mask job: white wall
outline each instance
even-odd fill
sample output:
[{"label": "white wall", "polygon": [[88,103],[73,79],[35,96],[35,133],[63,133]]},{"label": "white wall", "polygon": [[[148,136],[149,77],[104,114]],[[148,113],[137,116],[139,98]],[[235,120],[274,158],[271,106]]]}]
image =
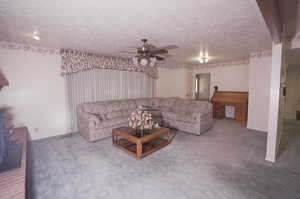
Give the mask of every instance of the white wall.
[{"label": "white wall", "polygon": [[284,112],[285,98],[282,94],[284,83],[285,85],[286,77],[285,48],[286,48],[284,44],[274,44],[273,42],[272,55],[271,80],[270,89],[269,117],[268,130],[267,142],[266,155],[266,160],[273,162],[275,162],[277,155],[282,135],[283,131],[284,117]]},{"label": "white wall", "polygon": [[159,74],[159,78],[157,81],[157,86],[158,96],[161,97],[175,97],[188,98],[189,92],[188,90],[189,86],[189,80],[188,76],[190,73],[189,74],[189,69],[183,68],[174,69],[158,68]]},{"label": "white wall", "polygon": [[[196,74],[201,73],[210,73],[210,96],[211,98],[214,93],[214,86],[218,86],[220,92],[221,91],[248,91],[249,81],[248,82],[249,70],[249,66],[248,64],[245,64],[241,65],[237,65],[220,67],[216,67],[199,69],[195,69],[193,73],[194,73],[194,79]],[[195,88],[193,84],[193,90],[195,94]]]},{"label": "white wall", "polygon": [[249,76],[249,94],[248,115],[248,119],[247,128],[263,131],[267,131],[268,127],[270,95],[271,68],[272,62],[271,56],[264,57],[250,57]]},{"label": "white wall", "polygon": [[65,99],[64,80],[60,75],[61,56],[57,55],[47,55],[31,52],[25,52],[14,50],[0,49],[0,68],[8,80],[10,85],[8,87],[4,87],[0,92],[0,106],[7,106],[12,107],[12,111],[14,116],[14,122],[16,126],[27,126],[29,130],[32,139],[36,139],[63,134],[66,134],[66,118]]},{"label": "white wall", "polygon": [[[214,93],[214,86],[218,86],[219,91],[246,91],[247,93],[249,86],[249,66],[248,64],[245,64],[241,65],[237,65],[220,67],[216,67],[199,69],[195,69],[193,72],[194,81],[195,83],[195,75],[201,73],[209,73],[210,75],[210,97],[212,97]],[[234,118],[234,108],[229,106],[226,106],[226,114],[225,112],[226,117]],[[195,84],[193,84],[193,94],[195,94]]]}]

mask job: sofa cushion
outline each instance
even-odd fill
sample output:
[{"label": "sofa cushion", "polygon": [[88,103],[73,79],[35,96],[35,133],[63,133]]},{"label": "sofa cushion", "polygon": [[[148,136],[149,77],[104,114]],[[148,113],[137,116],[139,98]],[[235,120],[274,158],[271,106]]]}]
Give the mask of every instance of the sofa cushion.
[{"label": "sofa cushion", "polygon": [[122,110],[135,109],[137,108],[137,106],[134,100],[130,99],[128,100],[120,100]]},{"label": "sofa cushion", "polygon": [[97,124],[95,128],[96,130],[104,128],[111,127],[116,125],[120,125],[122,124],[127,125],[125,124],[129,122],[129,118],[127,117],[118,117],[116,118],[104,120]]},{"label": "sofa cushion", "polygon": [[104,102],[106,106],[108,114],[110,112],[122,110],[122,107],[121,100],[110,100],[112,101],[108,101]]},{"label": "sofa cushion", "polygon": [[93,114],[97,114],[100,115],[105,114],[107,113],[107,109],[105,103],[103,102],[87,102],[85,103],[80,105],[80,107],[81,107],[83,111]]},{"label": "sofa cushion", "polygon": [[153,108],[159,108],[160,102],[162,98],[156,97],[152,98],[149,99],[150,103],[150,106]]},{"label": "sofa cushion", "polygon": [[136,111],[136,109],[129,109],[127,110],[122,110],[122,116],[127,117],[129,118],[131,114],[132,113]]},{"label": "sofa cushion", "polygon": [[176,98],[161,98],[160,102],[159,107],[171,107],[174,102],[175,102]]},{"label": "sofa cushion", "polygon": [[147,98],[141,98],[139,99],[135,99],[135,104],[136,102],[137,107],[142,106],[150,107],[150,100]]},{"label": "sofa cushion", "polygon": [[196,101],[191,101],[189,104],[188,109],[190,113],[205,113],[209,112],[210,102]]},{"label": "sofa cushion", "polygon": [[172,111],[180,113],[188,113],[190,112],[189,107],[189,106],[191,102],[191,100],[177,99],[174,103],[172,107]]},{"label": "sofa cushion", "polygon": [[119,111],[115,111],[107,113],[106,116],[107,119],[110,119],[118,117],[122,117],[123,115],[123,111],[121,110],[117,110]]},{"label": "sofa cushion", "polygon": [[162,109],[160,110],[165,111],[170,110],[172,106],[176,99],[177,98],[163,98],[160,100],[159,109]]},{"label": "sofa cushion", "polygon": [[176,113],[172,112],[162,112],[163,118],[166,119],[172,120],[176,120]]},{"label": "sofa cushion", "polygon": [[190,123],[192,124],[196,122],[196,119],[190,114],[176,114],[176,120],[178,121]]}]

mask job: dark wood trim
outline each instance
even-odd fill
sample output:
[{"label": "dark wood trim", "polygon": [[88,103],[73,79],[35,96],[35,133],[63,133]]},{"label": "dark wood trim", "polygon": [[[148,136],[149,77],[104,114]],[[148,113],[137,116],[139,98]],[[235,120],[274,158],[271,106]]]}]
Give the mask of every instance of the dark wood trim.
[{"label": "dark wood trim", "polygon": [[281,14],[280,13],[279,4],[278,0],[256,0],[257,3],[259,8],[260,8],[261,13],[273,39],[274,43],[278,44],[281,43],[282,37],[283,27]]},{"label": "dark wood trim", "polygon": [[282,0],[278,2],[280,3],[279,4],[281,19],[282,19],[283,31],[282,40],[284,39],[287,41],[291,41],[292,38],[296,35],[297,31],[297,20],[298,4],[297,0]]},{"label": "dark wood trim", "polygon": [[216,91],[219,93],[237,93],[244,94],[248,94],[248,92],[246,91]]},{"label": "dark wood trim", "polygon": [[228,106],[234,106],[235,108],[235,121],[243,123],[247,122],[248,104],[248,92],[244,92],[226,91],[216,91],[213,96],[211,100],[213,104],[213,118],[216,119],[221,119],[225,117],[225,107]]},{"label": "dark wood trim", "polygon": [[[134,136],[129,134],[132,129],[128,127],[122,127],[114,129],[113,128],[112,135],[112,141],[113,145],[117,147],[131,155],[138,158],[141,158],[162,148],[167,145],[171,142],[170,131],[168,128],[162,128],[154,129],[154,132],[150,134],[140,138],[138,138]],[[143,144],[146,143],[145,145]]]}]

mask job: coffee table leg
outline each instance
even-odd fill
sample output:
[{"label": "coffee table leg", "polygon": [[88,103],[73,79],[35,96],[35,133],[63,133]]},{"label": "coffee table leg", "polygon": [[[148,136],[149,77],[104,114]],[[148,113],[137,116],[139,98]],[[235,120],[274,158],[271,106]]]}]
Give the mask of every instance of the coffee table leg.
[{"label": "coffee table leg", "polygon": [[116,141],[116,134],[114,132],[112,135],[112,143],[114,144]]},{"label": "coffee table leg", "polygon": [[136,148],[137,152],[137,157],[140,158],[142,157],[142,144],[140,140],[139,141],[138,140],[136,144],[137,150]]}]

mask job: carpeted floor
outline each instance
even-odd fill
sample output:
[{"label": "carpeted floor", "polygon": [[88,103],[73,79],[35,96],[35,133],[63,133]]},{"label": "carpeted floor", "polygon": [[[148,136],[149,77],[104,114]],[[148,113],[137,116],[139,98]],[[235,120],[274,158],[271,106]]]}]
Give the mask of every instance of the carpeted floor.
[{"label": "carpeted floor", "polygon": [[52,138],[36,141],[31,144],[31,154],[30,169],[32,173],[30,180],[31,194],[33,199],[137,199],[165,199],[170,198],[189,199],[300,199],[300,127],[293,124],[287,124],[287,132],[284,137],[284,142],[286,147],[282,148],[278,162],[274,164],[264,161],[265,155],[266,133],[249,130],[233,121],[225,119],[216,121],[212,130],[200,136],[196,136],[179,132],[170,145],[142,159],[135,159],[119,149],[112,146],[110,138],[94,143],[89,143],[77,134],[70,136]]}]

